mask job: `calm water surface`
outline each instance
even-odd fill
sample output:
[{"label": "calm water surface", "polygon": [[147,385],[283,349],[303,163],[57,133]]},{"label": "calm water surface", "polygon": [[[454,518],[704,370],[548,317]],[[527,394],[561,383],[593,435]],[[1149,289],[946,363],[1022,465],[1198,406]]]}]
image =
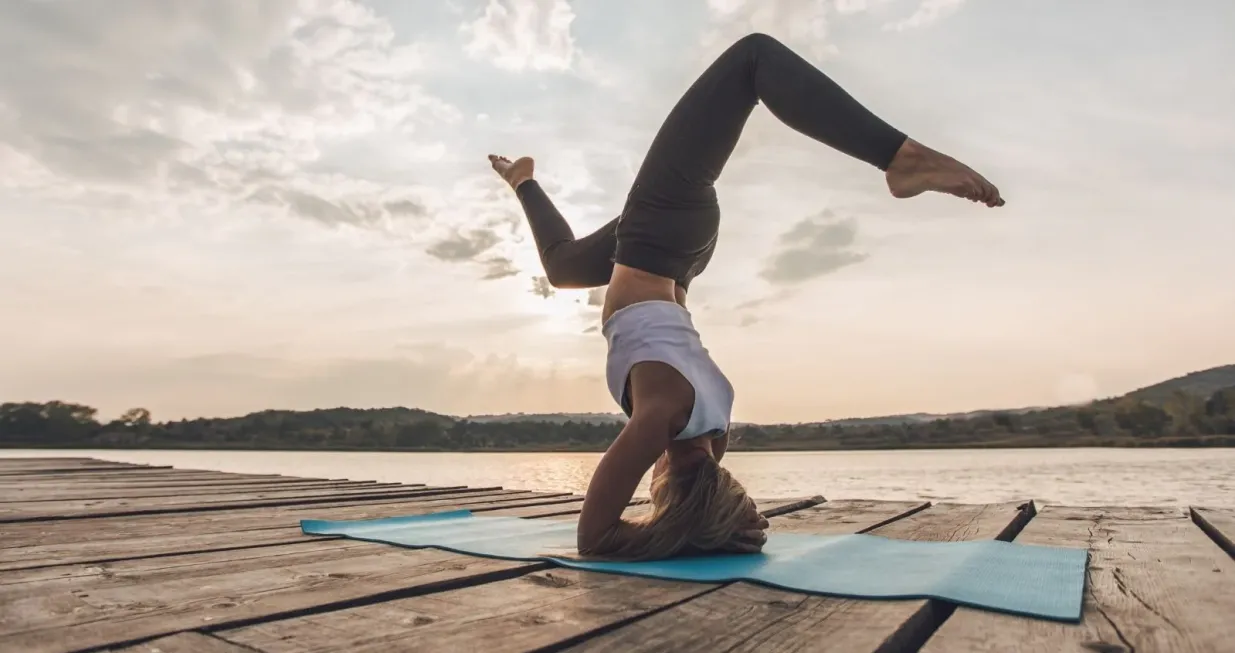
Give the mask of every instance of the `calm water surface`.
[{"label": "calm water surface", "polygon": [[[773,498],[820,494],[830,499],[930,500],[975,503],[1033,499],[1041,503],[1073,505],[1201,505],[1235,507],[1235,449],[1034,449],[1026,450],[992,450],[729,453],[723,461],[756,497]],[[601,454],[581,453],[383,453],[183,451],[64,451],[0,450],[0,457],[69,456],[222,471],[448,485],[499,486],[518,489],[583,492]],[[639,492],[646,495],[646,481]]]}]

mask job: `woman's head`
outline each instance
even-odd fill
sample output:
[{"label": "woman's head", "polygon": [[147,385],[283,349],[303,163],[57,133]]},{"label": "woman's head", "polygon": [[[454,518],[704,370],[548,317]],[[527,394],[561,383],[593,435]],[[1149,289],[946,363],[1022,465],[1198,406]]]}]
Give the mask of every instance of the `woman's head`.
[{"label": "woman's head", "polygon": [[654,474],[651,487],[651,510],[633,521],[636,532],[604,557],[633,560],[659,559],[686,553],[699,553],[720,550],[732,542],[736,535],[751,528],[751,522],[756,513],[754,504],[741,484],[709,454],[693,456],[683,450],[684,455],[675,457],[670,455]]}]

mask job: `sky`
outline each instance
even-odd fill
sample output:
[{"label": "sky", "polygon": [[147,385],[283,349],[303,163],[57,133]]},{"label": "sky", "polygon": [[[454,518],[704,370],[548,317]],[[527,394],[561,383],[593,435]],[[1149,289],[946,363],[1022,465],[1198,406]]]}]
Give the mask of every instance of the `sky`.
[{"label": "sky", "polygon": [[0,13],[0,401],[69,400],[97,406],[104,417],[145,406],[159,419],[235,415],[271,408],[411,406],[449,414],[616,411],[603,380],[605,341],[597,331],[604,290],[555,290],[547,286],[519,205],[485,160],[488,153],[536,157],[538,178],[580,236],[615,216],[659,123],[694,77],[731,42],[754,30],[774,36],[807,58],[880,116],[919,141],[968,163],[998,185],[1009,204],[997,211],[939,195],[893,200],[879,171],[796,134],[759,106],[717,186],[723,211],[718,248],[708,270],[692,284],[687,304],[709,350],[737,388],[734,419],[764,423],[1060,404],[1114,395],[1187,372],[1235,362],[1235,77],[1235,2],[1198,0],[1181,7],[1150,0],[454,0],[7,0]]}]

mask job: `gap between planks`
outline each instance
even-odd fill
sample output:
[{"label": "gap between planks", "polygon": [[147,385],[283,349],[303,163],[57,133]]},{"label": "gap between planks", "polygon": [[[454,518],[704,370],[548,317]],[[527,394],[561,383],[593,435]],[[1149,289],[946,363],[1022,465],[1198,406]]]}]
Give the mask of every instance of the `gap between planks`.
[{"label": "gap between planks", "polygon": [[1224,510],[1193,507],[1188,510],[1190,518],[1212,541],[1235,560],[1235,510]]}]

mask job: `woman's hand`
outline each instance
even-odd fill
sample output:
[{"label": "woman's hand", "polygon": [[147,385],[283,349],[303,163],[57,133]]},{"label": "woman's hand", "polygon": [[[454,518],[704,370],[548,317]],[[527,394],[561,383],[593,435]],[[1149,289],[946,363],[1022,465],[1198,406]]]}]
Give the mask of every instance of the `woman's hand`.
[{"label": "woman's hand", "polygon": [[721,548],[721,552],[732,553],[760,553],[767,539],[765,531],[769,526],[768,520],[757,512],[752,501],[751,506],[751,515],[745,528],[739,531]]}]

